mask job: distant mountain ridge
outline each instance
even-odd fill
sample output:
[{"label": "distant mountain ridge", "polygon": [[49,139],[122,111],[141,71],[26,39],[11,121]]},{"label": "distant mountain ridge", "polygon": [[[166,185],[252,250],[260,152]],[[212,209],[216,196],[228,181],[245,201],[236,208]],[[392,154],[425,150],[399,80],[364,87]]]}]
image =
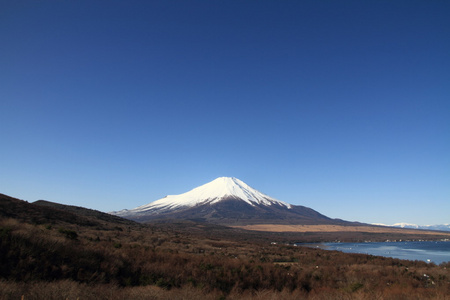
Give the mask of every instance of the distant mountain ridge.
[{"label": "distant mountain ridge", "polygon": [[292,205],[271,197],[256,190],[237,178],[229,177],[221,177],[180,195],[170,195],[150,203],[131,209],[126,209],[110,213],[118,216],[141,222],[165,219],[189,219],[227,225],[235,224],[260,224],[264,223],[279,224],[336,224],[351,223],[336,219],[332,219],[308,207]]},{"label": "distant mountain ridge", "polygon": [[376,225],[392,227],[406,228],[415,229],[431,230],[442,231],[450,231],[450,224],[427,225],[421,225],[406,223],[396,223],[392,225],[388,225],[379,223],[376,223],[372,225]]}]

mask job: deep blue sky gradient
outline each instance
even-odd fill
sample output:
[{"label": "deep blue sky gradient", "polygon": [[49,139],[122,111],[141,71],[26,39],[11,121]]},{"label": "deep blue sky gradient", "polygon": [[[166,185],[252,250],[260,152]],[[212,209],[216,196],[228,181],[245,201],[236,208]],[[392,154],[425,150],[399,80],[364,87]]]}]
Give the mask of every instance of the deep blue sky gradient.
[{"label": "deep blue sky gradient", "polygon": [[310,207],[331,217],[364,222],[436,224],[450,221],[450,1],[32,1],[25,1],[1,1],[0,6],[0,139],[0,192],[29,201],[42,199],[108,211],[137,207],[170,194],[180,194],[220,176],[237,177],[258,190],[282,201]]}]

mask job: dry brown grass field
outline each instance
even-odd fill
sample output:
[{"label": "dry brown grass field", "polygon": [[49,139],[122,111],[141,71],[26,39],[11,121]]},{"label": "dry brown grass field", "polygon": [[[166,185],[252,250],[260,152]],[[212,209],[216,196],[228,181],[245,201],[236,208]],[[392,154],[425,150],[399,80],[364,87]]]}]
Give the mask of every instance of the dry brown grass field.
[{"label": "dry brown grass field", "polygon": [[[203,299],[415,299],[450,299],[450,262],[439,265],[360,254],[349,254],[287,245],[289,240],[302,241],[323,239],[322,233],[260,232],[192,222],[160,223],[143,225],[89,213],[74,215],[68,212],[47,208],[3,197],[0,202],[0,299]],[[348,238],[355,239],[368,237],[359,233],[345,233]],[[373,237],[384,239],[387,233],[369,233]],[[335,232],[325,238],[342,236],[342,232]]]},{"label": "dry brown grass field", "polygon": [[233,226],[231,227],[238,228],[249,230],[259,231],[278,232],[355,232],[378,233],[385,233],[408,234],[414,235],[419,233],[425,235],[442,236],[443,238],[450,237],[450,232],[443,232],[420,230],[421,231],[416,230],[399,228],[393,228],[381,226],[352,226],[330,225],[290,225],[268,224],[255,224],[253,225]]}]

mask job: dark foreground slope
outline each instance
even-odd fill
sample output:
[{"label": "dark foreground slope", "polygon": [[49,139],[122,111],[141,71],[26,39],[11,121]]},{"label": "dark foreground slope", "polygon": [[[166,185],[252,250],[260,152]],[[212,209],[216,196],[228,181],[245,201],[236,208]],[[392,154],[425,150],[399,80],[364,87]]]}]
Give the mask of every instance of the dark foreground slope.
[{"label": "dark foreground slope", "polygon": [[203,223],[187,222],[145,225],[101,220],[85,211],[81,215],[68,211],[73,208],[37,205],[2,195],[0,201],[0,299],[66,299],[265,299],[444,299],[450,293],[449,278],[449,265],[436,266],[420,262],[413,262],[366,255],[349,254],[283,245],[286,237],[281,234],[263,234]]}]

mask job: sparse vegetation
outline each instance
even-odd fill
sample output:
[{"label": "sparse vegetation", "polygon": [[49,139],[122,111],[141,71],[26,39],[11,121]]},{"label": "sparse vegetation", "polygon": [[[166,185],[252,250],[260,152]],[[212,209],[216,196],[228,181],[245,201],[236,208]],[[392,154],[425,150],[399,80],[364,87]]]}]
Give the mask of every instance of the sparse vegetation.
[{"label": "sparse vegetation", "polygon": [[[297,237],[286,235],[263,235],[256,232],[249,233],[239,230],[212,225],[192,223],[164,223],[143,226],[135,223],[126,225],[104,220],[100,221],[92,216],[85,217],[84,226],[70,220],[82,217],[74,216],[69,220],[55,218],[46,224],[38,212],[34,211],[35,219],[42,220],[36,223],[18,212],[12,217],[1,216],[0,221],[0,299],[66,299],[397,299],[450,299],[450,263],[436,265],[418,261],[409,261],[358,254],[346,254],[334,251],[288,246],[284,240]],[[32,211],[33,207],[27,207],[27,211]]]}]

